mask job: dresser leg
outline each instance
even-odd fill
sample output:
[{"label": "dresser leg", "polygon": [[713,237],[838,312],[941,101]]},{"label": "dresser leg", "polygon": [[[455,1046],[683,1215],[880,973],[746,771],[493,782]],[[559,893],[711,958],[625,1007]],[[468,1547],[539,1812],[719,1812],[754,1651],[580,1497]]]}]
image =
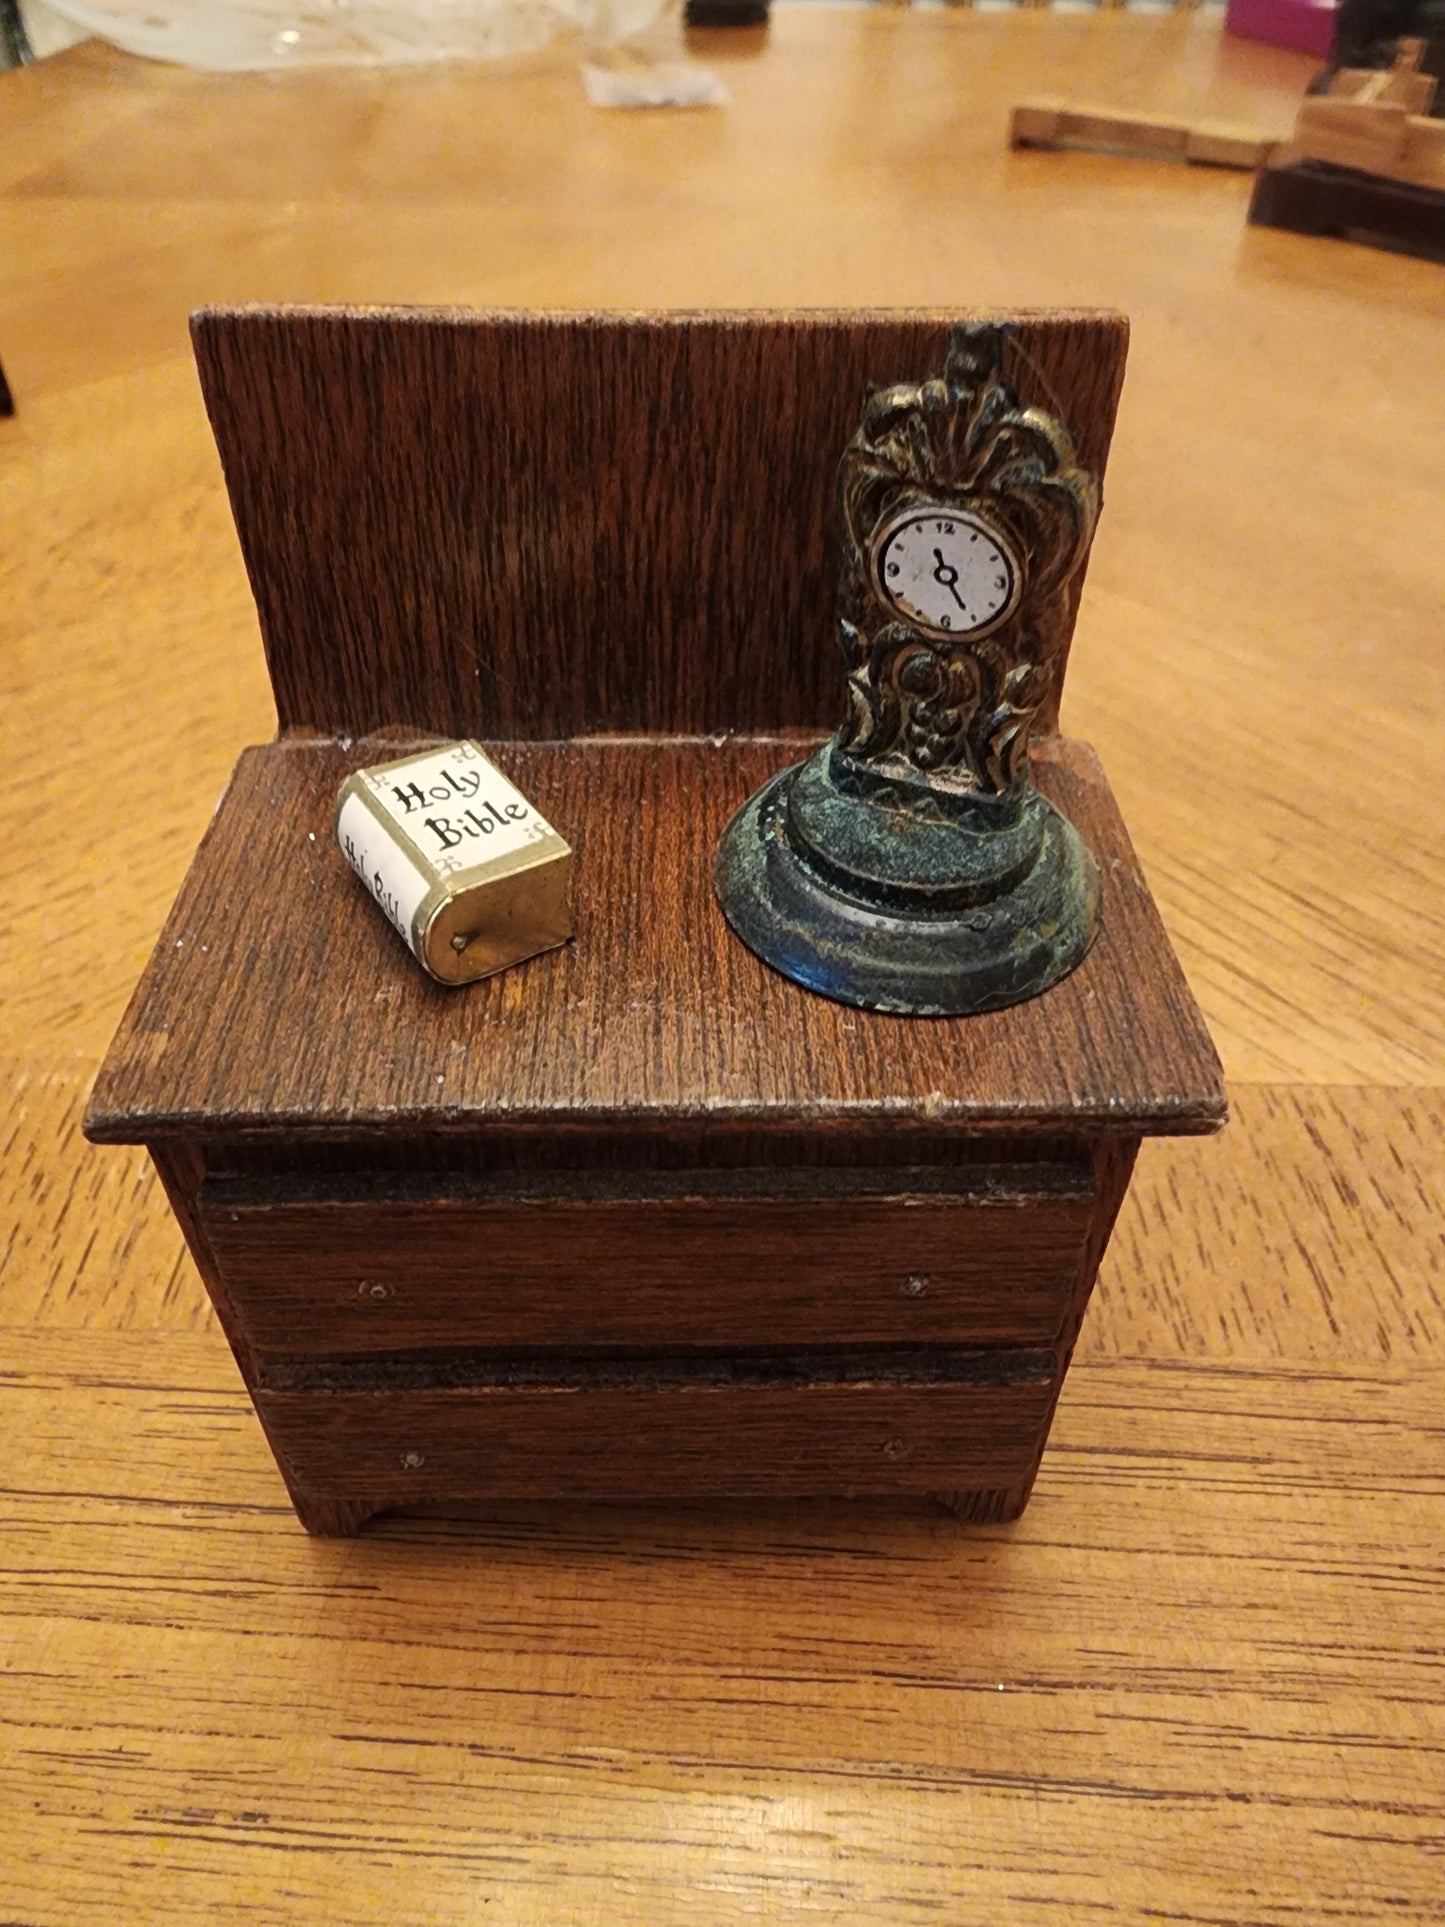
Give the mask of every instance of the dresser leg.
[{"label": "dresser leg", "polygon": [[1026,1506],[1033,1482],[1032,1476],[1010,1487],[965,1491],[932,1493],[928,1496],[959,1520],[968,1523],[1005,1523],[1018,1518]]},{"label": "dresser leg", "polygon": [[333,1498],[296,1488],[290,1488],[290,1497],[301,1524],[309,1535],[317,1537],[348,1537],[357,1535],[370,1518],[383,1509],[370,1501]]}]

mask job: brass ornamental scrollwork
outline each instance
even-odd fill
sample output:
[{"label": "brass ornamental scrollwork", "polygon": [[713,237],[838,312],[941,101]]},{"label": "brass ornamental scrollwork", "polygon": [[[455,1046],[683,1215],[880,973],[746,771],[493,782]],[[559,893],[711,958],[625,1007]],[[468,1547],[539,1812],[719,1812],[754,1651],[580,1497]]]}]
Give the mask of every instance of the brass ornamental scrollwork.
[{"label": "brass ornamental scrollwork", "polygon": [[[849,708],[837,745],[844,755],[871,765],[878,775],[920,773],[951,790],[999,794],[1024,781],[1029,730],[1050,690],[1067,631],[1068,583],[1089,548],[1100,506],[1096,478],[1079,464],[1068,427],[1040,407],[1023,407],[1001,371],[1005,330],[993,324],[967,324],[952,331],[941,376],[872,390],[839,468],[839,498],[843,551],[837,626],[847,671]],[[1021,565],[1023,590],[997,622],[954,641],[898,616],[879,589],[876,537],[889,518],[915,504],[971,514],[998,531]]]}]

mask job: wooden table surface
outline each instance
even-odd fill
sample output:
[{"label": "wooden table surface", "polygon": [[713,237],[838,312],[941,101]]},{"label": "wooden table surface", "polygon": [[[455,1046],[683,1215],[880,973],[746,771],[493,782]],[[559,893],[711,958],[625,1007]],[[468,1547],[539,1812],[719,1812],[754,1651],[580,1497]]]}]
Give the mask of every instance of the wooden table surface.
[{"label": "wooden table surface", "polygon": [[[1442,1343],[1442,586],[1442,269],[1359,247],[1245,229],[1245,175],[1004,148],[1009,106],[1031,92],[1231,116],[1283,133],[1311,62],[1220,38],[1216,18],[781,10],[770,33],[709,45],[733,97],[726,111],[630,117],[589,109],[569,51],[500,71],[207,78],[84,48],[0,81],[0,348],[20,409],[0,430],[0,800],[8,858],[1,916],[0,1687],[0,1918],[7,1922],[648,1923],[1395,1923],[1445,1920]],[[189,308],[243,297],[574,305],[1111,303],[1132,314],[1134,346],[1064,722],[1100,749],[1231,1079],[1235,1121],[1220,1140],[1146,1145],[1029,1512],[1014,1528],[966,1529],[922,1507],[502,1508],[482,1520],[391,1520],[356,1542],[308,1542],[294,1519],[203,1293],[142,1156],[85,1148],[76,1127],[86,1087],[237,751],[273,729],[256,625],[185,340]]]}]

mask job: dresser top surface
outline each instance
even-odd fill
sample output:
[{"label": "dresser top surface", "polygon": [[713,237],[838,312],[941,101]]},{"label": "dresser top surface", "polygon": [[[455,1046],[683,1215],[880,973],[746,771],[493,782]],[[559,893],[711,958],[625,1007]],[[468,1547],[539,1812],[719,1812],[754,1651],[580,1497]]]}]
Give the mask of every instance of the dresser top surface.
[{"label": "dresser top surface", "polygon": [[810,740],[618,740],[490,745],[489,752],[575,847],[576,937],[565,947],[463,989],[441,987],[424,976],[345,864],[331,829],[336,789],[349,770],[402,752],[398,739],[352,745],[285,740],[244,753],[97,1079],[86,1128],[99,1141],[142,1141],[255,1133],[400,1134],[513,1125],[618,1131],[740,1125],[793,1130],[925,1126],[929,1129],[1207,1133],[1224,1120],[1219,1062],[1145,885],[1097,760],[1085,746],[1050,737],[1034,758],[1039,784],[1077,824],[1098,857],[1104,881],[1102,935],[1075,973],[1044,995],[1002,1011],[964,1018],[904,1018],[851,1009],[799,988],[761,963],[729,930],[711,891],[713,849],[728,818],[768,775],[807,752]]}]

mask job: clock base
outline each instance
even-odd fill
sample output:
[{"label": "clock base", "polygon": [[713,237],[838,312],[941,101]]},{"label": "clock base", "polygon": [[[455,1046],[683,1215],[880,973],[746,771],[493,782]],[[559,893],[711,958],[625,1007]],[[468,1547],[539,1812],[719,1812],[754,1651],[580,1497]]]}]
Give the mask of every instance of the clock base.
[{"label": "clock base", "polygon": [[806,763],[786,769],[752,797],[723,833],[715,864],[716,895],[735,933],[764,961],[792,980],[837,1002],[899,1015],[973,1014],[1022,1002],[1053,986],[1081,961],[1097,933],[1099,894],[1098,868],[1073,825],[1030,785],[1011,797],[941,799],[935,790],[884,781],[859,788],[860,767],[828,744]]}]

